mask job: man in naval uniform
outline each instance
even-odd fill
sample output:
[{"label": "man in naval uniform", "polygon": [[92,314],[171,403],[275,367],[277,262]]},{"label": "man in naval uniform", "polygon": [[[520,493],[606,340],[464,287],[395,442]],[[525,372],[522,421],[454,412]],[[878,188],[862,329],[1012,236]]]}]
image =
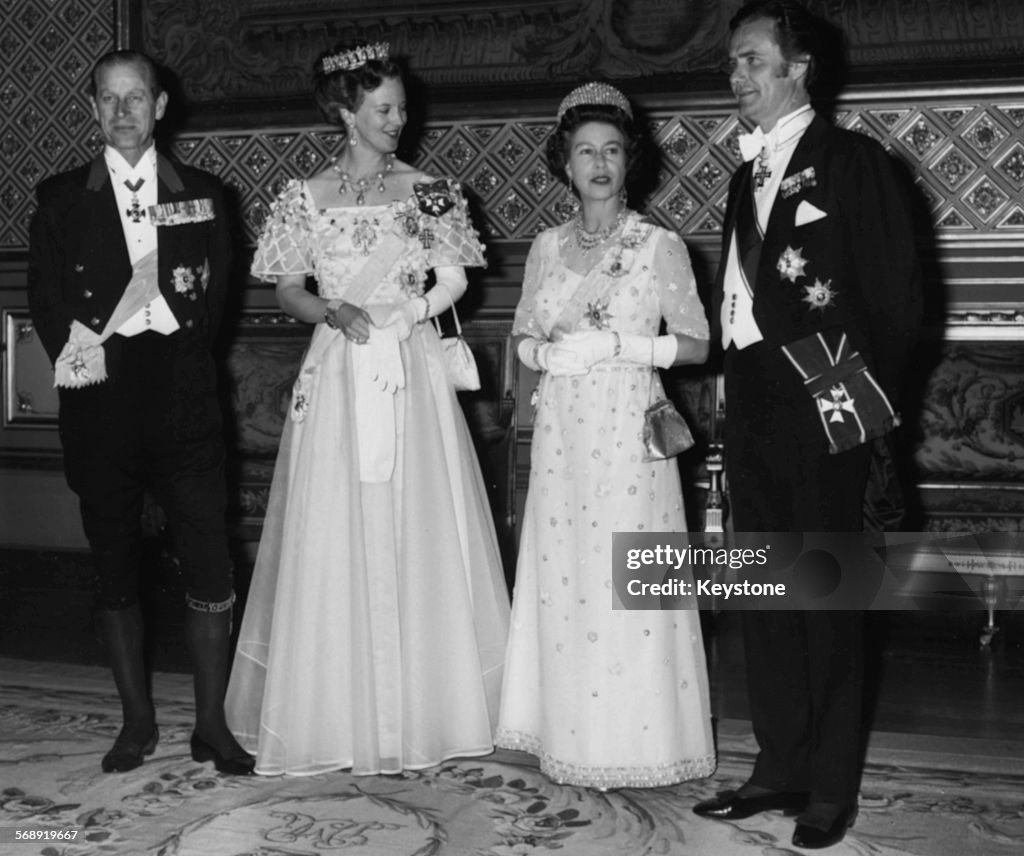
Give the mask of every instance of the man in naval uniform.
[{"label": "man in naval uniform", "polygon": [[211,347],[226,302],[230,244],[221,186],[211,175],[173,163],[154,149],[154,129],[169,103],[151,59],[134,51],[115,51],[100,58],[91,75],[93,112],[106,146],[94,161],[41,182],[31,230],[28,293],[33,322],[53,363],[60,400],[59,422],[67,482],[79,499],[83,526],[96,564],[98,621],[122,705],[123,727],[101,765],[107,773],[137,768],[157,745],[158,729],[146,671],[138,583],[142,553],[141,517],[144,492],[150,489],[167,515],[186,585],[185,636],[195,676],[196,721],[190,748],[195,761],[212,761],[221,773],[251,773],[254,764],[229,733],[222,710],[228,670],[233,584],[225,526],[226,493],[222,426]]}]

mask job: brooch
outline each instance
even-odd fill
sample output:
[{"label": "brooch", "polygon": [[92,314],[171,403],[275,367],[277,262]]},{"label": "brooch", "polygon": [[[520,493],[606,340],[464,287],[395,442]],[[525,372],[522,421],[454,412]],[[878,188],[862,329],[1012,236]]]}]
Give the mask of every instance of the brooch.
[{"label": "brooch", "polygon": [[453,207],[455,203],[447,179],[440,179],[430,184],[415,184],[413,189],[421,212],[436,217],[441,216]]},{"label": "brooch", "polygon": [[599,330],[609,327],[609,320],[613,317],[608,311],[610,299],[596,302],[588,302],[585,317],[591,326]]},{"label": "brooch", "polygon": [[790,281],[795,283],[798,278],[804,275],[804,270],[809,261],[802,256],[802,247],[794,249],[788,246],[780,256],[776,266],[781,278],[789,279]]},{"label": "brooch", "polygon": [[814,167],[812,166],[784,178],[780,185],[780,192],[783,198],[787,198],[799,192],[805,188],[816,186],[816,179]]}]

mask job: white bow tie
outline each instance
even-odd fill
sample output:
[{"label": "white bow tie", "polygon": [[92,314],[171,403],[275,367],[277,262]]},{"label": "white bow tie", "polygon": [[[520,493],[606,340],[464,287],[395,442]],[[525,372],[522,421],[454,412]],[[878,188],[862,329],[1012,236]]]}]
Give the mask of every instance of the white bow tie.
[{"label": "white bow tie", "polygon": [[767,147],[768,143],[767,136],[758,125],[751,133],[741,133],[737,135],[737,140],[743,160],[748,162],[754,159]]}]

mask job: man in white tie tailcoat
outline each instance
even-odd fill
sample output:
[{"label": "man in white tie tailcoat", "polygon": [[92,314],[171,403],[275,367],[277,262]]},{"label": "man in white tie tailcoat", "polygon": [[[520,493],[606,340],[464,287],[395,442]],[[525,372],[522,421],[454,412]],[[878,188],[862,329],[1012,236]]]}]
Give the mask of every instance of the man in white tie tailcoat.
[{"label": "man in white tie tailcoat", "polygon": [[[849,532],[863,529],[863,506],[873,455],[884,454],[887,434],[899,423],[900,384],[920,319],[920,274],[907,196],[883,147],[867,136],[835,128],[813,111],[809,89],[823,57],[823,25],[802,6],[789,0],[760,0],[742,7],[730,23],[730,83],[742,117],[757,125],[752,135],[740,139],[745,161],[732,178],[711,319],[721,335],[726,402],[725,471],[733,528],[738,532]],[[759,751],[748,782],[694,807],[699,816],[732,821],[773,809],[797,816],[792,844],[813,850],[840,842],[856,817],[862,749],[863,613],[857,610],[745,611],[742,616],[752,722]]]}]

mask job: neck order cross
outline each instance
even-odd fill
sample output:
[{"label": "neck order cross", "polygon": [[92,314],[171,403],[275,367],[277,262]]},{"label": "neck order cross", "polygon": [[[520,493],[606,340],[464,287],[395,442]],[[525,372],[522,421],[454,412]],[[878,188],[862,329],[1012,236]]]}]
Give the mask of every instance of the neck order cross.
[{"label": "neck order cross", "polygon": [[139,223],[145,216],[145,211],[141,208],[138,196],[138,191],[146,181],[140,177],[135,183],[125,180],[124,184],[132,193],[131,207],[124,212],[129,216],[134,223]]}]

